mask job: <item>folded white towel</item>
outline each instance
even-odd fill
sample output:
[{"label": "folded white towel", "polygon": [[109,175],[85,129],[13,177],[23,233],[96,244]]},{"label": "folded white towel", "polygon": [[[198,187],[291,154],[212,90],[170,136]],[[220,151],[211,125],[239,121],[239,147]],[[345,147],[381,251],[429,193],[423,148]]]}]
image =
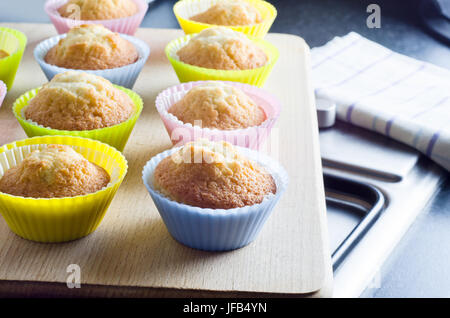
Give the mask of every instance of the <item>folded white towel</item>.
[{"label": "folded white towel", "polygon": [[450,170],[450,71],[394,52],[353,32],[345,36],[335,38],[322,47],[312,48],[312,59],[313,79],[316,96],[333,100],[337,105],[337,115],[339,119],[380,133],[414,147],[448,170]]}]

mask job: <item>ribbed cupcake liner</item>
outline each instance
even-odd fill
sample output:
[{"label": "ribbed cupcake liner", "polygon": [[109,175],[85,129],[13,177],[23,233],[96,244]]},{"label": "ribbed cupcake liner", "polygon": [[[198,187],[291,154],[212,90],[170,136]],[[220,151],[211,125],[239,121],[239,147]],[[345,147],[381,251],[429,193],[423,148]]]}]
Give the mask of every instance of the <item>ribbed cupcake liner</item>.
[{"label": "ribbed cupcake liner", "polygon": [[177,85],[170,87],[163,91],[157,96],[155,104],[171,140],[174,145],[180,145],[201,138],[205,138],[213,141],[217,141],[221,140],[226,141],[234,145],[258,150],[260,146],[269,135],[271,130],[280,114],[281,106],[278,100],[273,96],[261,89],[247,84],[232,82],[222,82],[236,87],[242,90],[246,94],[259,106],[263,108],[267,118],[261,125],[242,129],[228,130],[211,129],[194,126],[189,123],[185,124],[167,111],[172,105],[182,99],[189,90],[194,87],[208,82],[202,81],[196,81]]},{"label": "ribbed cupcake liner", "polygon": [[[204,29],[216,26],[216,25],[201,23],[190,20],[191,17],[197,14],[205,11],[221,0],[181,0],[176,3],[173,8],[174,13],[181,27],[186,34],[198,33]],[[265,1],[257,0],[246,0],[260,12],[262,19],[262,23],[244,26],[225,26],[232,29],[257,38],[262,38],[267,34],[277,15],[277,11],[273,5]]]},{"label": "ribbed cupcake liner", "polygon": [[191,65],[181,62],[177,54],[178,50],[188,43],[188,42],[195,34],[172,40],[165,48],[165,52],[181,83],[186,82],[206,80],[218,80],[240,82],[250,84],[255,86],[262,87],[266,81],[274,66],[279,56],[279,52],[277,48],[265,40],[249,37],[253,42],[264,50],[268,57],[268,62],[263,66],[258,68],[247,70],[222,70],[210,69]]},{"label": "ribbed cupcake liner", "polygon": [[100,142],[84,138],[67,136],[43,136],[17,141],[0,147],[0,178],[10,168],[15,166],[21,162],[27,154],[36,149],[41,149],[50,144],[59,144],[71,146],[88,160],[104,168],[110,176],[111,180],[107,186],[97,192],[80,196],[61,198],[33,198],[10,195],[0,192],[0,211],[11,230],[18,235],[26,239],[41,242],[62,242],[77,239],[92,233],[99,225],[105,214],[115,194],[127,172],[127,162],[124,156],[114,148]]},{"label": "ribbed cupcake liner", "polygon": [[126,121],[113,126],[93,130],[75,131],[53,129],[48,127],[43,126],[26,119],[24,115],[24,111],[30,100],[36,96],[40,88],[37,88],[29,91],[20,96],[15,102],[13,106],[13,112],[16,118],[24,130],[28,137],[51,135],[65,135],[76,136],[93,139],[106,143],[114,147],[119,151],[123,151],[128,139],[143,108],[143,102],[139,95],[128,89],[115,85],[115,87],[124,91],[133,101],[136,109],[133,115]]},{"label": "ribbed cupcake liner", "polygon": [[275,180],[277,188],[276,194],[269,195],[259,204],[231,209],[208,209],[191,206],[173,201],[169,199],[153,188],[153,172],[160,161],[181,148],[177,147],[163,152],[152,158],[144,167],[142,175],[143,182],[150,194],[170,234],[179,242],[192,248],[211,251],[221,251],[237,249],[250,243],[255,239],[273,210],[274,207],[287,187],[288,179],[286,171],[274,160],[262,154],[247,148],[236,147],[241,154],[265,167]]},{"label": "ribbed cupcake liner", "polygon": [[0,80],[4,82],[9,90],[10,90],[13,84],[16,74],[18,68],[24,52],[26,46],[27,40],[26,36],[21,32],[17,30],[9,28],[4,27],[0,27],[0,49],[5,51],[10,55],[0,60]]},{"label": "ribbed cupcake liner", "polygon": [[2,105],[2,103],[5,97],[7,92],[7,88],[5,84],[1,81],[0,82],[0,108]]},{"label": "ribbed cupcake liner", "polygon": [[[136,4],[138,8],[138,12],[132,16],[117,19],[101,20],[82,20],[66,18],[62,17],[57,10],[69,0],[48,0],[45,4],[44,8],[46,12],[59,34],[67,33],[71,27],[83,24],[101,24],[112,31],[130,35],[134,35],[141,23],[148,9],[148,4],[143,0],[133,0]],[[73,14],[77,14],[75,10]]]},{"label": "ribbed cupcake liner", "polygon": [[[107,79],[113,83],[130,89],[134,86],[135,82],[146,62],[150,53],[150,49],[146,43],[138,38],[122,34],[120,35],[133,44],[138,51],[139,57],[135,63],[116,68],[100,70],[79,70],[81,71],[101,76]],[[34,56],[49,81],[57,74],[71,70],[46,63],[44,59],[48,51],[59,42],[60,39],[64,38],[66,34],[52,37],[39,43],[34,50]]]}]

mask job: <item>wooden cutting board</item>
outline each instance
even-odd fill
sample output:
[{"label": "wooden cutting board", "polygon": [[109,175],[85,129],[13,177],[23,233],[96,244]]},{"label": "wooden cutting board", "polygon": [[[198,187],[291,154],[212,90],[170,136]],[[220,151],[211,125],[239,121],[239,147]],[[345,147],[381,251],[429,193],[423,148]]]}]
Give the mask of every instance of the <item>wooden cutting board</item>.
[{"label": "wooden cutting board", "polygon": [[[269,34],[266,38],[280,49],[280,58],[265,86],[267,90],[279,98],[283,106],[279,120],[267,145],[271,145],[271,155],[279,160],[289,173],[290,179],[289,187],[256,240],[246,247],[230,252],[215,253],[194,250],[177,243],[169,234],[141,180],[141,172],[144,165],[152,156],[171,147],[170,140],[154,106],[156,94],[166,88],[179,82],[164,53],[164,47],[170,40],[183,35],[182,30],[154,29],[141,28],[135,35],[148,43],[151,49],[150,57],[133,89],[144,99],[144,109],[124,152],[129,164],[128,174],[99,227],[93,234],[78,240],[61,244],[46,244],[30,242],[17,236],[10,231],[4,220],[0,217],[0,293],[4,296],[12,295],[21,296],[154,296],[197,297],[208,296],[329,296],[331,292],[332,272],[328,242],[323,181],[318,140],[318,130],[310,77],[309,49],[301,38],[284,34]],[[0,145],[26,137],[11,111],[14,100],[22,93],[45,83],[46,79],[33,57],[32,51],[40,41],[57,34],[54,27],[48,24],[8,24],[0,25],[19,29],[28,36],[28,44],[13,87],[0,110]],[[71,264],[78,264],[81,270],[81,288],[69,289],[66,284],[68,276],[67,267]]]}]

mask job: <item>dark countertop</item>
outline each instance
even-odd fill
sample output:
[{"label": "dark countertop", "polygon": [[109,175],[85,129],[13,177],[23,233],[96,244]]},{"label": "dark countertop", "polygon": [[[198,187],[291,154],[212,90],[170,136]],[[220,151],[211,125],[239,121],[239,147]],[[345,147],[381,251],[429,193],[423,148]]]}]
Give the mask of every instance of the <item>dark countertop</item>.
[{"label": "dark countertop", "polygon": [[[397,52],[450,69],[450,48],[434,38],[422,29],[417,14],[417,0],[411,0],[281,0],[269,0],[278,9],[278,15],[270,32],[288,33],[302,36],[311,47],[323,45],[335,36],[342,36],[353,30]],[[450,297],[450,251],[443,242],[450,242],[450,181],[447,174],[447,180],[441,187],[440,191],[407,232],[381,269],[381,288],[365,290],[362,297]],[[0,22],[50,22],[43,10],[43,0],[0,1]],[[150,7],[142,26],[160,28],[179,28],[178,24],[172,12],[172,7],[176,0],[156,0]],[[368,14],[365,9],[371,2],[381,6],[381,29],[370,29],[365,25]],[[22,8],[27,7],[26,13]]]},{"label": "dark countertop", "polygon": [[[379,43],[397,52],[442,66],[450,69],[450,51],[449,47],[430,36],[422,29],[416,11],[417,7],[416,0],[385,0],[381,1],[367,0],[272,0],[271,3],[277,8],[278,14],[270,32],[288,33],[298,35],[304,38],[310,47],[321,46],[336,36],[342,36],[351,31],[355,31],[366,37]],[[176,0],[156,0],[150,7],[149,11],[144,20],[143,25],[147,27],[166,28],[179,28],[178,23],[172,12],[172,7]],[[381,10],[381,29],[369,29],[366,25],[366,20],[369,14],[366,10],[367,6],[372,3],[380,4]]]}]

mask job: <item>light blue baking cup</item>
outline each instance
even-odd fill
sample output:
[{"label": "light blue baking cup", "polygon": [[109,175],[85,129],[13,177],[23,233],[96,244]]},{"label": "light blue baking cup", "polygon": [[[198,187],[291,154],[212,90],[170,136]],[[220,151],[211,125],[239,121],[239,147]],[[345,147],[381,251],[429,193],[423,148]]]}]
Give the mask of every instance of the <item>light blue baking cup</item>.
[{"label": "light blue baking cup", "polygon": [[[146,62],[150,53],[150,48],[145,42],[135,37],[123,34],[119,34],[134,45],[139,55],[138,60],[134,63],[121,67],[111,69],[97,70],[79,70],[97,75],[98,75],[108,80],[113,83],[130,89],[134,86],[135,82]],[[49,81],[57,74],[71,70],[46,63],[44,59],[48,51],[59,42],[60,39],[64,38],[67,34],[62,34],[45,40],[38,44],[34,51],[34,56]]]},{"label": "light blue baking cup", "polygon": [[225,251],[240,248],[250,243],[255,239],[273,210],[288,185],[288,177],[286,171],[274,160],[256,151],[241,147],[236,147],[239,153],[263,166],[274,178],[277,188],[276,193],[268,195],[261,203],[245,207],[229,209],[216,209],[202,208],[186,205],[169,199],[153,188],[153,171],[161,160],[179,150],[180,146],[163,152],[152,158],[144,167],[142,175],[143,182],[150,194],[170,234],[179,242],[191,248],[210,251]]}]

